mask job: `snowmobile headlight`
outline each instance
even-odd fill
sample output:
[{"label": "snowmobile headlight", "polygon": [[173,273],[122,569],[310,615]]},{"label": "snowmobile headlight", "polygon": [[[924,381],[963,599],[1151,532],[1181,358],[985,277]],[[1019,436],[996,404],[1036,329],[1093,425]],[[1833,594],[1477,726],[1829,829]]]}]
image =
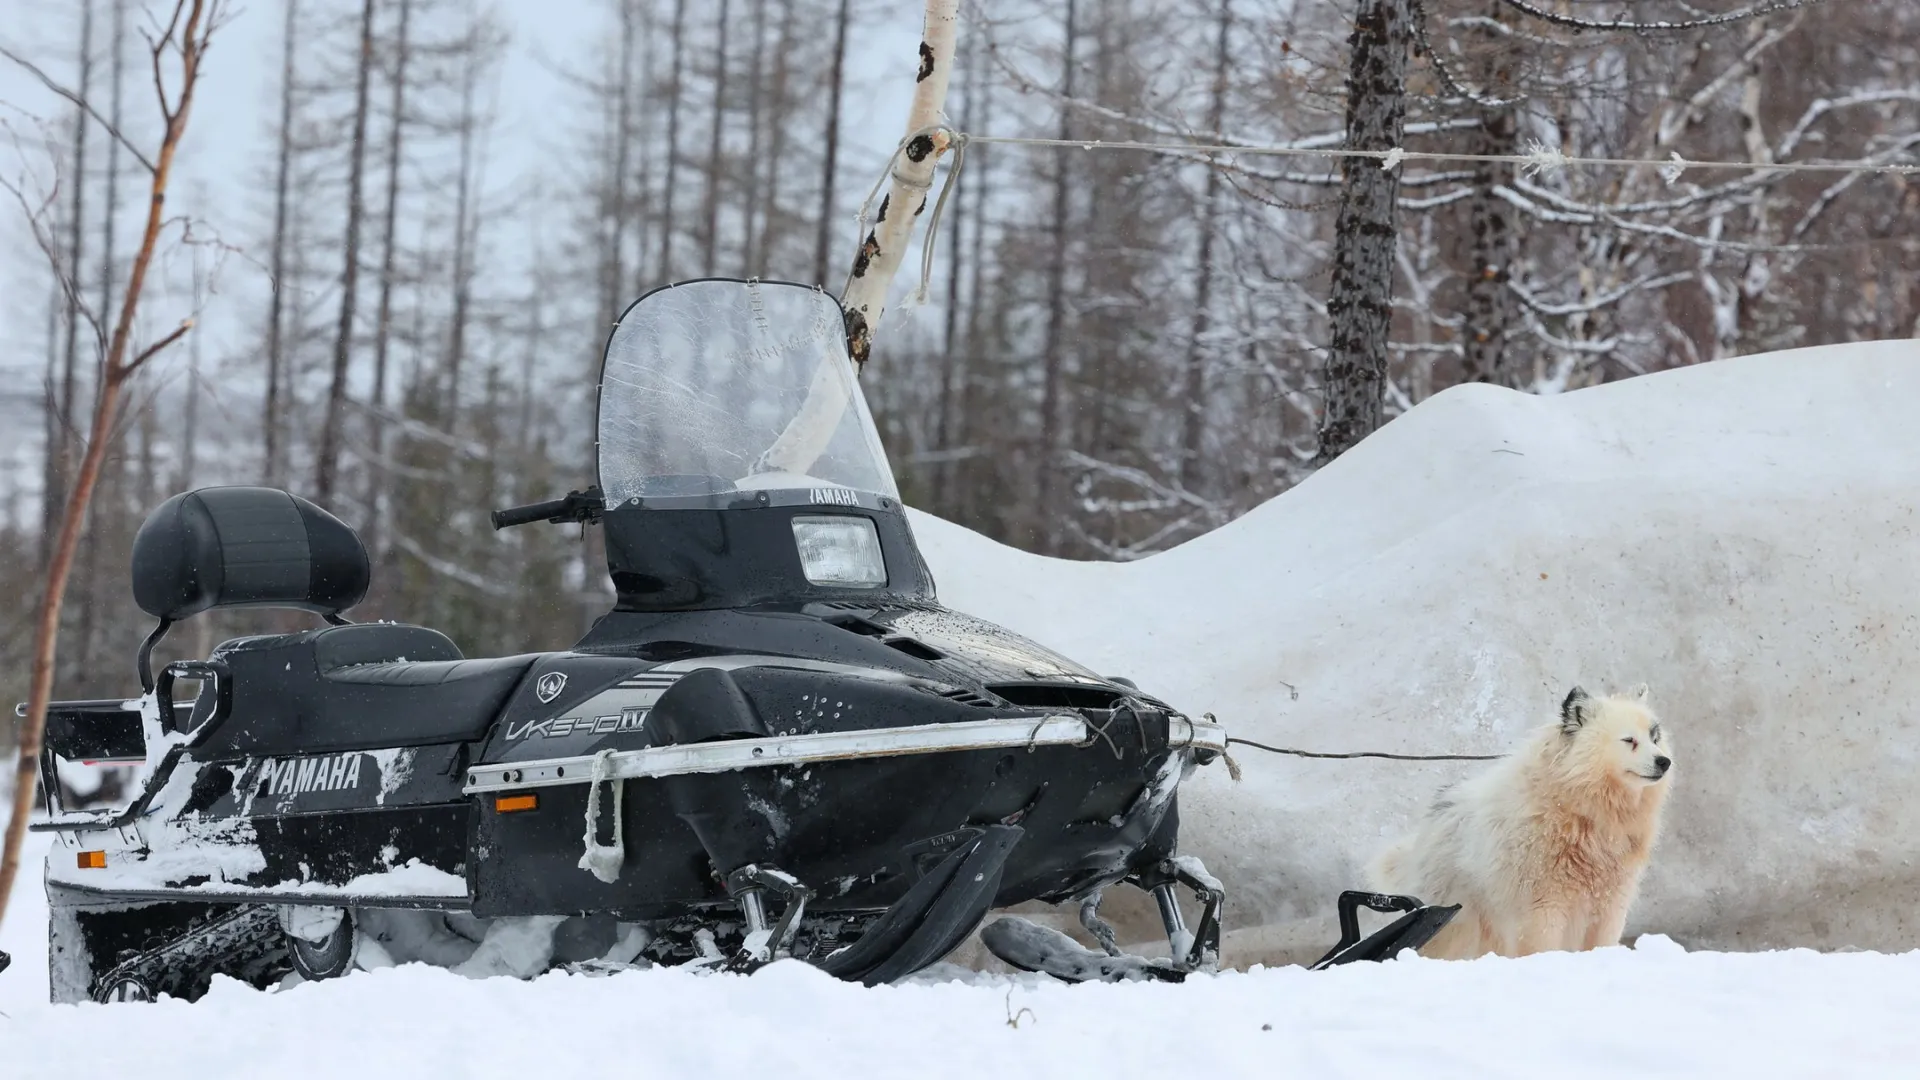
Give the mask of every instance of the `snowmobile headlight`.
[{"label": "snowmobile headlight", "polygon": [[876,529],[872,521],[864,517],[844,516],[795,516],[792,527],[803,570],[808,581],[816,585],[851,587],[871,587],[885,584],[887,577]]}]

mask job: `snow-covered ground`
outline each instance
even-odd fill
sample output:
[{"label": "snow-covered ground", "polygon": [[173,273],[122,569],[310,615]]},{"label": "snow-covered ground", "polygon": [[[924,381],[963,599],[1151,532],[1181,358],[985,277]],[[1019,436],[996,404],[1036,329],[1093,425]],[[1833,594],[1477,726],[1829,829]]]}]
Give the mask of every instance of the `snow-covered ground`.
[{"label": "snow-covered ground", "polygon": [[[923,515],[914,524],[948,604],[1003,623],[1261,741],[1321,750],[1500,752],[1577,681],[1596,691],[1648,680],[1678,750],[1669,830],[1630,928],[1634,948],[1448,964],[1410,959],[1319,974],[1257,963],[1313,956],[1331,943],[1333,898],[1380,842],[1468,765],[1300,761],[1241,751],[1242,783],[1212,766],[1183,788],[1183,849],[1203,857],[1230,889],[1228,961],[1246,969],[1173,986],[1072,986],[945,967],[903,986],[866,991],[788,964],[745,978],[659,971],[514,983],[402,967],[267,995],[228,983],[197,1005],[48,1007],[45,1001],[44,903],[31,870],[0,932],[16,963],[0,983],[0,1079],[115,1073],[156,1080],[235,1076],[502,1077],[616,1070],[623,1075],[960,1076],[1837,1076],[1895,1074],[1920,1058],[1920,939],[1909,898],[1920,890],[1920,717],[1920,548],[1913,531],[1920,491],[1920,342],[1889,342],[1734,360],[1546,399],[1466,386],[1427,401],[1306,484],[1219,532],[1137,564],[1095,566],[1036,559]],[[1144,940],[1144,906],[1109,905]]]},{"label": "snow-covered ground", "polygon": [[1229,972],[1179,985],[1077,986],[940,969],[903,986],[864,990],[788,961],[746,978],[650,970],[597,979],[553,974],[534,981],[472,980],[423,967],[388,969],[267,995],[229,981],[195,1004],[49,1006],[44,1002],[44,901],[29,887],[0,930],[0,947],[15,953],[15,967],[0,979],[0,1075],[9,1080],[72,1080],[77,1076],[137,1077],[141,1080],[385,1080],[559,1077],[867,1077],[1310,1077],[1502,1078],[1657,1076],[1826,1077],[1901,1074],[1920,1058],[1920,954],[1688,954],[1663,936],[1591,954],[1450,963],[1411,959],[1315,974],[1296,967]]}]

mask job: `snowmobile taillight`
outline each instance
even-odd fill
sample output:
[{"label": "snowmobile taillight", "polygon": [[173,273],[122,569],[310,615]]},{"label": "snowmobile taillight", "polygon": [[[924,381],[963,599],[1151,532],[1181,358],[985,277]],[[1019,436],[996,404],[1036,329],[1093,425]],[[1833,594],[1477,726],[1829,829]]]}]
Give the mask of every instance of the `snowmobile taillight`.
[{"label": "snowmobile taillight", "polygon": [[77,864],[79,869],[101,869],[106,867],[106,852],[99,850],[78,851],[77,858]]},{"label": "snowmobile taillight", "polygon": [[538,808],[538,794],[530,793],[523,794],[503,795],[496,798],[495,808],[497,813],[505,813],[534,810]]},{"label": "snowmobile taillight", "polygon": [[865,517],[834,515],[809,515],[792,518],[792,528],[805,577],[814,585],[849,587],[872,587],[887,584],[887,574],[875,524]]}]

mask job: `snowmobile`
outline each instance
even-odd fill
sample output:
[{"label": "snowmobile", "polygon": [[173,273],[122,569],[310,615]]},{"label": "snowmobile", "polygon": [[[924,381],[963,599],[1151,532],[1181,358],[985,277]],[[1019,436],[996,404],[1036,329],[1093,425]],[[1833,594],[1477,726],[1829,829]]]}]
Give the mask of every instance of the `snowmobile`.
[{"label": "snowmobile", "polygon": [[[352,529],[313,503],[272,487],[208,487],[170,497],[140,527],[132,552],[133,597],[158,622],[135,661],[144,693],[128,700],[58,702],[50,711],[43,759],[145,765],[145,783],[127,807],[68,812],[49,783],[41,830],[56,834],[46,868],[53,1000],[196,998],[217,974],[263,986],[418,960],[473,974],[596,973],[661,963],[744,971],[787,957],[869,985],[895,981],[937,963],[1000,907],[1074,901],[1103,951],[1010,915],[983,928],[983,943],[1009,964],[1071,980],[1167,979],[1217,966],[1224,891],[1197,860],[1178,855],[1177,785],[1227,750],[1223,727],[938,602],[847,355],[842,309],[816,287],[706,278],[655,289],[624,312],[605,346],[597,404],[597,484],[555,500],[493,512],[495,530],[547,521],[602,529],[614,605],[570,650],[471,660],[438,630],[345,618],[369,588],[369,555]],[[226,640],[204,658],[152,666],[152,651],[172,625],[213,608],[276,607],[318,616],[312,629]],[[1122,955],[1096,909],[1104,890],[1121,883],[1152,893],[1170,941],[1166,958]],[[1384,897],[1411,914],[1363,943],[1343,897],[1343,942],[1324,964],[1420,945],[1450,912]]]}]

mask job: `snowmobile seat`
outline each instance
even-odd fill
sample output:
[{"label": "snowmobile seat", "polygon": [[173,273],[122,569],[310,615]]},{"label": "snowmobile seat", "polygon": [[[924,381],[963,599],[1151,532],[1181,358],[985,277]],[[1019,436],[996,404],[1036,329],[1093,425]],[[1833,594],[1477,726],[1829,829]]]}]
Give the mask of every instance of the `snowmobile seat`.
[{"label": "snowmobile seat", "polygon": [[[451,640],[436,630],[400,624],[349,624],[295,633],[233,639],[215,649],[212,658],[224,662],[232,674],[231,716],[198,751],[204,756],[277,756],[439,744],[475,740],[484,735],[539,654],[466,660]],[[210,700],[195,710],[195,726],[211,708]]]}]

